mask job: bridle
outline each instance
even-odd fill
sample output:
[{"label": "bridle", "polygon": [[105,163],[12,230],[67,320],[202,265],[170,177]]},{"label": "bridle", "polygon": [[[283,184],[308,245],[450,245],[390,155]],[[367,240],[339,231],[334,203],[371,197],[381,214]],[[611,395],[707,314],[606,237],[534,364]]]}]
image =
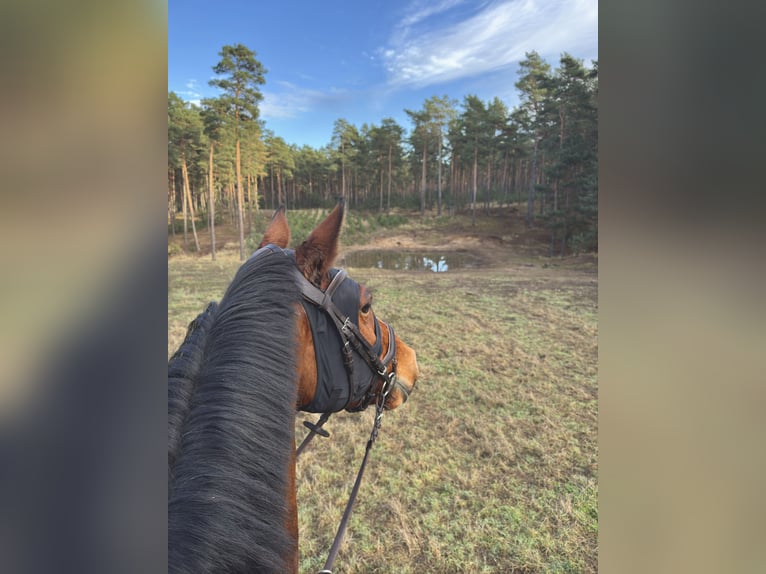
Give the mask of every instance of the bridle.
[{"label": "bridle", "polygon": [[[346,410],[356,412],[365,410],[382,391],[384,386],[399,387],[406,402],[409,392],[405,386],[398,382],[396,371],[396,341],[394,329],[388,324],[374,317],[375,343],[371,344],[363,337],[358,326],[358,296],[354,297],[353,293],[358,291],[358,284],[349,278],[345,270],[335,268],[330,272],[332,279],[324,292],[308,281],[296,267],[294,273],[296,282],[306,303],[303,308],[310,312],[310,305],[323,312],[331,321],[341,341],[341,353],[348,383],[347,399],[343,405],[337,404],[328,409],[300,409],[315,412],[321,412]],[[389,335],[389,344],[385,356],[381,359],[379,355],[382,351],[382,337],[380,323],[384,323]],[[318,385],[323,384],[338,385],[337,372],[333,381],[318,381]],[[350,293],[342,293],[348,284],[354,284]],[[318,356],[320,341],[314,340],[315,351]],[[370,370],[366,373],[360,373],[359,369],[365,366]],[[339,302],[334,299],[340,295],[343,300]]]},{"label": "bridle", "polygon": [[[388,324],[374,318],[376,341],[371,345],[362,335],[358,326],[358,296],[350,301],[335,301],[345,280],[358,286],[343,269],[333,269],[331,273],[332,279],[324,292],[308,281],[296,267],[294,271],[296,281],[305,301],[323,312],[330,318],[342,341],[342,356],[349,386],[348,399],[343,407],[323,412],[316,425],[305,420],[304,425],[311,430],[296,451],[297,458],[316,433],[328,438],[329,433],[321,428],[333,412],[345,409],[352,412],[363,411],[375,402],[376,412],[372,431],[367,443],[364,456],[327,560],[319,574],[332,574],[332,567],[337,556],[359,489],[370,451],[377,438],[386,401],[394,387],[398,387],[405,402],[409,396],[409,390],[397,380],[396,340],[393,328]],[[378,356],[382,351],[382,338],[380,323],[384,324],[388,332],[388,349],[382,359]],[[365,386],[357,368],[365,364],[369,368],[370,376]],[[319,353],[315,339],[315,354]]]},{"label": "bridle", "polygon": [[[359,285],[342,269],[330,270],[331,281],[325,290],[321,290],[305,278],[296,266],[293,270],[294,279],[302,295],[303,308],[308,311],[314,308],[331,321],[339,337],[343,365],[348,383],[346,399],[328,408],[317,408],[329,405],[302,406],[300,410],[323,413],[323,417],[329,417],[331,413],[346,410],[353,412],[363,411],[378,397],[385,392],[387,397],[393,388],[398,388],[405,403],[409,397],[410,390],[398,380],[396,372],[396,339],[393,327],[374,317],[375,342],[371,345],[362,335],[358,325],[358,310],[359,296],[350,296],[346,286],[352,286],[358,293]],[[295,260],[294,250],[281,248],[271,243],[255,251],[250,258],[279,254]],[[382,335],[379,323],[384,324],[388,331],[389,347],[382,359]],[[314,337],[315,356],[324,357],[319,348],[323,341]],[[367,364],[369,377],[365,379],[357,366]],[[340,384],[334,376],[332,381],[320,381],[335,385]]]}]

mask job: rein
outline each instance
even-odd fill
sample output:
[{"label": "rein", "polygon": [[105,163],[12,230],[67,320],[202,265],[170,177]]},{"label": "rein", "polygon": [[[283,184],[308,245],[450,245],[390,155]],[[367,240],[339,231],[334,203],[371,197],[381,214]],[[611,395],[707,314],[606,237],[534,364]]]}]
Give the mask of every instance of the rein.
[{"label": "rein", "polygon": [[[320,290],[304,278],[296,267],[296,281],[305,299],[325,312],[331,319],[343,341],[342,353],[349,384],[349,402],[354,395],[354,365],[352,349],[361,357],[373,373],[382,379],[383,385],[376,394],[375,385],[371,383],[359,405],[355,406],[346,405],[346,410],[360,411],[365,409],[375,400],[376,411],[372,430],[366,446],[366,450],[329,554],[323,568],[318,574],[332,574],[331,570],[340,548],[361,483],[371,449],[377,439],[387,398],[394,386],[399,386],[405,401],[408,397],[408,391],[396,378],[396,342],[393,328],[384,322],[389,332],[389,342],[388,349],[383,359],[379,358],[372,345],[367,342],[349,316],[344,315],[331,299],[342,282],[348,277],[344,269],[337,272],[325,291]],[[329,438],[329,433],[322,428],[331,415],[332,411],[322,413],[316,424],[304,420],[304,425],[311,430],[296,450],[296,459],[316,434]],[[381,338],[380,328],[375,318],[376,338]],[[387,372],[390,364],[391,371]]]},{"label": "rein", "polygon": [[361,464],[350,496],[340,523],[333,543],[323,568],[318,574],[332,574],[332,568],[344,536],[359,489],[370,451],[377,438],[382,419],[385,401],[393,386],[394,373],[392,371],[391,376],[387,377],[384,383],[384,387],[376,402],[376,413],[372,431],[367,443],[365,453]]}]

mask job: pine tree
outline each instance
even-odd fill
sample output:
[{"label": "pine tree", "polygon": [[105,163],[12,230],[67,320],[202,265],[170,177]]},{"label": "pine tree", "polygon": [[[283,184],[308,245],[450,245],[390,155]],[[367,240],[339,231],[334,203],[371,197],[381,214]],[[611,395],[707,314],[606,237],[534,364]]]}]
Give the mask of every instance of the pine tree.
[{"label": "pine tree", "polygon": [[442,176],[443,150],[445,131],[450,122],[457,116],[456,106],[457,102],[446,95],[440,97],[434,96],[426,100],[424,106],[428,119],[430,131],[435,137],[437,144],[437,215],[441,215],[442,211]]},{"label": "pine tree", "polygon": [[195,162],[196,158],[204,144],[203,125],[199,108],[184,101],[172,91],[168,93],[168,131],[169,157],[175,160],[182,173],[182,194],[184,221],[184,241],[188,246],[187,233],[187,211],[189,212],[196,249],[198,253],[200,249],[196,229],[193,198],[192,198],[189,174],[189,164]]},{"label": "pine tree", "polygon": [[527,215],[527,225],[531,227],[534,223],[534,212],[535,188],[537,177],[537,169],[538,151],[541,134],[541,118],[543,110],[543,103],[548,93],[550,66],[539,55],[536,51],[526,52],[526,58],[519,65],[519,74],[520,78],[515,85],[520,93],[520,113],[516,116],[523,124],[524,129],[533,137],[533,148],[531,172],[529,187]]},{"label": "pine tree", "polygon": [[245,260],[244,243],[244,217],[243,212],[244,194],[241,165],[241,145],[243,124],[257,121],[259,113],[258,103],[263,98],[258,86],[265,84],[265,69],[255,57],[255,53],[242,44],[226,45],[220,51],[221,60],[213,68],[215,74],[223,77],[210,80],[209,84],[222,90],[223,94],[219,98],[233,124],[235,144],[235,163],[237,190],[237,210],[239,230],[240,260]]},{"label": "pine tree", "polygon": [[341,118],[335,121],[332,138],[332,144],[337,161],[340,165],[341,177],[341,196],[347,200],[347,204],[350,205],[351,192],[349,192],[348,178],[349,168],[353,163],[355,157],[358,151],[358,147],[359,133],[357,128],[345,119]]}]

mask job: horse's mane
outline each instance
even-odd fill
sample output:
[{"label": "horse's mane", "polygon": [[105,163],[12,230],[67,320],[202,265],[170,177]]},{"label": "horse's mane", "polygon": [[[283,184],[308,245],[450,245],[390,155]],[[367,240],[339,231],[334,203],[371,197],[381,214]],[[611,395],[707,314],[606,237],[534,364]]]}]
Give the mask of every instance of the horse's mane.
[{"label": "horse's mane", "polygon": [[169,572],[187,573],[214,572],[282,572],[289,570],[284,563],[293,543],[286,530],[286,502],[288,467],[294,445],[295,371],[294,304],[299,298],[291,273],[295,263],[278,252],[251,259],[242,265],[218,306],[211,304],[190,326],[186,339],[169,363],[169,420],[168,555]]},{"label": "horse's mane", "polygon": [[189,411],[190,401],[195,389],[195,385],[204,354],[204,347],[218,304],[212,301],[206,309],[189,324],[185,339],[171,358],[168,364],[168,459],[169,481],[175,464],[175,460],[179,445],[180,433]]}]

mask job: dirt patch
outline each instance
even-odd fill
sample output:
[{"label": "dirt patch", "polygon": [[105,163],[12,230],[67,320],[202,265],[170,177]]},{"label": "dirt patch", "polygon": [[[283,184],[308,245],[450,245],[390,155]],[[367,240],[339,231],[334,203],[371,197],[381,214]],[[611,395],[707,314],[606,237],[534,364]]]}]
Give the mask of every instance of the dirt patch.
[{"label": "dirt patch", "polygon": [[[421,215],[416,212],[399,214],[407,217],[407,223],[397,227],[379,229],[363,242],[345,243],[341,240],[340,260],[352,252],[382,250],[415,252],[422,251],[432,253],[467,252],[480,261],[482,268],[508,268],[510,272],[524,270],[526,275],[529,270],[564,269],[596,275],[598,270],[598,254],[568,254],[563,257],[550,257],[550,232],[541,227],[528,229],[519,209],[515,206],[501,208],[494,208],[486,212],[478,210],[474,224],[469,212],[461,212],[449,217],[435,217],[431,214]],[[186,253],[210,257],[210,229],[198,229],[199,253],[195,248],[190,227],[186,243],[182,231],[168,237],[168,256]],[[239,236],[236,226],[230,220],[216,226],[216,252],[239,251]],[[250,229],[257,229],[257,224]]]},{"label": "dirt patch", "polygon": [[407,224],[394,229],[380,231],[363,245],[341,245],[341,257],[353,251],[372,250],[398,250],[411,252],[422,251],[434,253],[467,251],[483,262],[481,267],[511,267],[524,265],[533,268],[562,267],[597,273],[597,254],[568,254],[563,257],[550,257],[550,232],[542,227],[528,228],[518,209],[512,208],[494,208],[487,214],[478,212],[474,225],[470,213],[459,213],[450,217],[438,217],[411,215]]},{"label": "dirt patch", "polygon": [[[423,233],[419,234],[413,230],[405,234],[398,234],[390,236],[374,238],[368,245],[354,246],[354,250],[368,249],[417,250],[434,247],[432,234]],[[486,238],[477,235],[469,236],[446,233],[441,238],[439,249],[447,251],[464,250],[477,250],[490,241]]]}]

